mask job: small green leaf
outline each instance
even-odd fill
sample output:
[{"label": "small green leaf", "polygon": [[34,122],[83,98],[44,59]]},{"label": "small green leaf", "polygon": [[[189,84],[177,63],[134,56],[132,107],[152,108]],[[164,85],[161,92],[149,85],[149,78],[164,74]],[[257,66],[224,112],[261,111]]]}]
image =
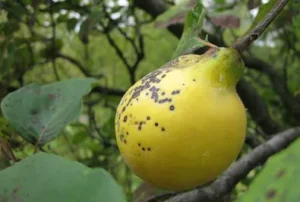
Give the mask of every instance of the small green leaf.
[{"label": "small green leaf", "polygon": [[196,7],[188,12],[186,17],[185,20],[184,26],[184,30],[176,50],[173,55],[172,58],[173,59],[190,51],[204,46],[198,39],[198,35],[200,34],[202,27],[204,16],[204,12],[205,12],[202,5],[200,1],[198,1],[198,3]]},{"label": "small green leaf", "polygon": [[256,177],[255,177],[248,190],[237,202],[248,202],[252,201],[259,202],[280,202],[284,201],[289,202],[299,201],[300,197],[299,189],[295,188],[299,185],[300,177],[299,173],[300,171],[300,163],[296,163],[300,161],[300,139],[298,139],[288,147],[288,148],[273,156],[268,160],[264,167]]},{"label": "small green leaf", "polygon": [[126,202],[125,196],[122,189],[108,172],[101,168],[91,169],[80,163],[64,159],[61,157],[51,154],[41,153],[37,153],[17,163],[12,166],[1,171],[0,176],[1,181],[0,188],[0,201],[11,202],[21,201],[24,202],[100,202]]},{"label": "small green leaf", "polygon": [[96,80],[92,78],[79,78],[75,79],[71,79],[44,85],[32,84],[19,89],[7,95],[3,100],[1,104],[1,108],[5,117],[8,121],[24,139],[32,143],[38,142],[40,146],[54,139],[66,125],[77,119],[80,113],[82,101],[82,97],[91,90],[91,84],[96,82]]}]

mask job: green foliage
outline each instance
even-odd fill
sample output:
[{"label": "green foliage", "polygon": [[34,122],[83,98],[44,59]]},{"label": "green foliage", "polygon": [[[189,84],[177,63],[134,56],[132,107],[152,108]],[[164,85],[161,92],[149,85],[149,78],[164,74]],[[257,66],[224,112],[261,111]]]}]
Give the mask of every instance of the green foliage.
[{"label": "green foliage", "polygon": [[184,25],[184,30],[182,36],[174,53],[172,57],[173,59],[179,56],[196,49],[205,46],[200,42],[198,38],[202,28],[202,24],[204,19],[204,15],[205,11],[202,6],[201,1],[198,1],[198,3],[196,7],[187,13]]},{"label": "green foliage", "polygon": [[251,184],[248,191],[244,194],[238,202],[250,202],[248,201],[265,202],[269,201],[276,202],[287,201],[291,202],[299,200],[300,196],[299,192],[297,188],[300,178],[299,174],[300,168],[300,164],[294,162],[299,162],[300,158],[300,154],[299,150],[300,146],[300,141],[299,139],[293,143],[288,148],[273,156],[269,159],[262,170],[255,178]]},{"label": "green foliage", "polygon": [[102,201],[109,202],[125,202],[126,200],[121,188],[107,171],[101,168],[91,169],[80,163],[68,160],[55,155],[43,153],[37,153],[27,158],[0,172],[1,183],[0,186],[0,200],[8,202],[20,201],[25,202],[66,202],[68,201],[73,202],[77,201],[94,202]]},{"label": "green foliage", "polygon": [[1,104],[1,108],[4,116],[9,122],[23,138],[32,143],[38,143],[40,146],[52,140],[59,134],[63,127],[78,118],[81,109],[82,97],[91,90],[91,84],[96,82],[96,80],[91,78],[86,78],[84,79],[74,79],[43,85],[35,84],[31,84],[7,95],[3,100]]}]

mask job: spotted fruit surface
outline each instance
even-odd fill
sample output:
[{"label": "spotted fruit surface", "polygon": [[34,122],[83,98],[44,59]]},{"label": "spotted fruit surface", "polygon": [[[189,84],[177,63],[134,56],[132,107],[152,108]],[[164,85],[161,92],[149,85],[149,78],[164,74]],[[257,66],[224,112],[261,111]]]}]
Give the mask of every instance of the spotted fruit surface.
[{"label": "spotted fruit surface", "polygon": [[213,48],[202,55],[184,55],[168,63],[155,71],[150,73],[134,84],[123,97],[118,107],[115,122],[115,132],[119,149],[125,161],[132,171],[142,179],[160,188],[171,190],[185,190],[201,185],[216,178],[234,162],[243,145],[246,132],[246,110],[235,89],[236,84],[243,73],[244,65],[238,52],[230,48]]}]

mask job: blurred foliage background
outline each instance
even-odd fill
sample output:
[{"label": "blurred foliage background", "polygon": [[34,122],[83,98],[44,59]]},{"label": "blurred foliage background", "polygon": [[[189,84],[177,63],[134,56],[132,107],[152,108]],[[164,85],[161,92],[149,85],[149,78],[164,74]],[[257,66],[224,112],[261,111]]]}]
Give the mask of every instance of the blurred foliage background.
[{"label": "blurred foliage background", "polygon": [[[191,0],[14,0],[0,0],[0,100],[4,98],[8,93],[33,82],[44,83],[78,77],[96,77],[102,85],[96,87],[84,101],[84,109],[78,121],[67,126],[56,139],[43,147],[44,151],[57,154],[64,157],[81,162],[90,167],[102,167],[109,171],[122,186],[127,195],[129,201],[141,201],[145,198],[161,191],[143,182],[127,168],[119,153],[114,136],[114,121],[116,108],[124,92],[138,79],[169,61],[176,48],[182,32],[184,18],[187,11],[195,5],[196,1]],[[247,69],[244,77],[236,88],[248,111],[248,127],[246,143],[240,157],[279,131],[300,124],[300,3],[296,0],[292,0],[260,38],[251,45],[243,55]],[[207,10],[201,38],[207,35],[210,42],[220,46],[230,46],[238,37],[243,35],[265,16],[276,1],[272,0],[203,0],[202,3]],[[17,159],[22,159],[34,153],[34,145],[27,143],[9,126],[0,127],[0,137],[7,137]],[[241,195],[262,167],[258,167],[236,187],[233,198]],[[10,155],[0,155],[0,170],[12,164]],[[202,54],[207,48],[200,48],[197,53]],[[0,122],[5,123],[5,119],[0,115]]]}]

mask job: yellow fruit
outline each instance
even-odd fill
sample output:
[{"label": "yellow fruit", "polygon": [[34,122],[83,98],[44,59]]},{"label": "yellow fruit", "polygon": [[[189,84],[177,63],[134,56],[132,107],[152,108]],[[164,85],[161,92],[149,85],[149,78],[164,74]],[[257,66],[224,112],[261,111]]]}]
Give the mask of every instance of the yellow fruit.
[{"label": "yellow fruit", "polygon": [[162,189],[175,190],[186,190],[206,183],[214,179],[227,169],[236,158],[243,145],[246,132],[246,111],[235,89],[236,83],[243,74],[244,64],[238,52],[231,48],[212,48],[203,55],[184,55],[170,62],[136,82],[126,93],[118,106],[115,123],[115,130],[118,146],[125,161],[132,171],[142,179]]}]

